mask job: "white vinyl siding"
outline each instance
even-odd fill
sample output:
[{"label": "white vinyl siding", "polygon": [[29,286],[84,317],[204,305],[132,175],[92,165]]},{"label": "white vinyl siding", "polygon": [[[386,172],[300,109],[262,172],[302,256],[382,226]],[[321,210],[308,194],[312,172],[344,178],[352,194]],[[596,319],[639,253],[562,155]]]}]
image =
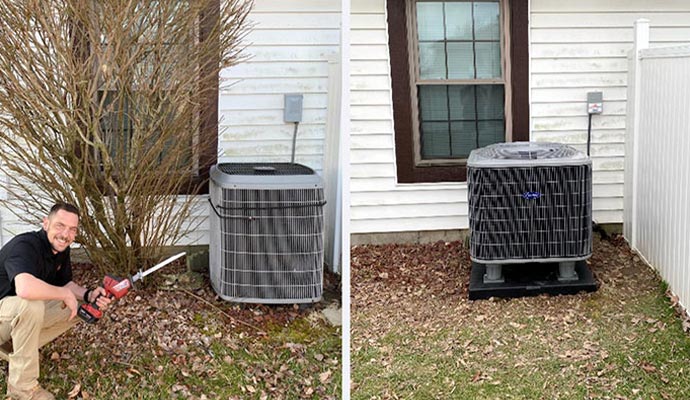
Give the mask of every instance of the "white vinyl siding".
[{"label": "white vinyl siding", "polygon": [[[221,71],[219,102],[219,162],[290,162],[294,124],[283,122],[283,95],[291,93],[303,93],[303,119],[299,126],[295,161],[311,167],[321,174],[324,166],[325,133],[327,120],[329,79],[338,77],[329,77],[329,60],[338,61],[340,42],[341,1],[334,0],[256,0],[249,19],[254,24],[252,32],[247,36],[245,53],[249,58],[237,66]],[[40,221],[34,226],[23,225],[8,211],[3,208],[0,212],[1,240],[6,242],[18,233],[39,229]],[[204,221],[195,231],[190,233],[182,244],[208,244],[208,222]],[[194,216],[204,219],[208,212],[207,196],[200,196]]]},{"label": "white vinyl siding", "polygon": [[[652,47],[690,43],[690,1],[625,1],[589,0],[577,2],[565,2],[558,0],[532,0],[530,4],[530,76],[531,140],[555,141],[570,144],[585,151],[587,130],[586,93],[592,91],[603,91],[604,113],[593,118],[592,135],[594,218],[598,223],[621,223],[623,219],[623,176],[626,106],[627,53],[632,47],[633,22],[640,18],[649,18]],[[356,233],[468,229],[466,184],[397,184],[396,174],[389,57],[387,41],[386,4],[384,0],[352,0],[351,63],[351,232]]]},{"label": "white vinyl siding", "polygon": [[531,53],[531,98],[532,140],[563,142],[585,151],[587,138],[586,92],[603,91],[604,113],[593,117],[591,154],[594,168],[593,185],[593,218],[600,223],[621,223],[623,219],[623,180],[626,108],[627,53],[632,47],[634,21],[640,18],[650,19],[651,31],[651,47],[690,43],[690,1],[661,1],[651,2],[640,0],[622,2],[604,1],[565,2],[554,0],[533,0],[531,4],[530,23]]},{"label": "white vinyl siding", "polygon": [[352,0],[350,70],[351,108],[350,171],[351,233],[391,232],[445,229],[454,229],[467,226],[466,192],[463,184],[428,184],[398,185],[396,177],[392,101],[385,0]]},{"label": "white vinyl siding", "polygon": [[[329,80],[340,78],[332,75],[333,68],[329,68],[329,62],[339,61],[340,45],[341,2],[337,0],[311,0],[303,1],[289,0],[256,0],[249,18],[254,27],[246,39],[248,46],[245,53],[249,58],[245,62],[221,72],[219,100],[219,162],[290,162],[294,124],[283,122],[284,94],[303,93],[303,107],[302,120],[298,127],[295,154],[295,162],[309,166],[320,174],[324,173],[329,99]],[[205,235],[200,241],[208,243],[208,223],[201,227]]]},{"label": "white vinyl siding", "polygon": [[340,1],[334,0],[285,1],[281,0],[256,0],[249,18],[254,25],[246,40],[249,45],[244,53],[250,58],[238,65],[221,72],[221,85],[219,99],[219,162],[290,162],[294,124],[283,122],[283,94],[298,93],[304,94],[302,120],[298,128],[295,161],[311,167],[320,173],[323,169],[323,163],[327,117],[329,73],[329,60],[338,60],[340,41]]}]

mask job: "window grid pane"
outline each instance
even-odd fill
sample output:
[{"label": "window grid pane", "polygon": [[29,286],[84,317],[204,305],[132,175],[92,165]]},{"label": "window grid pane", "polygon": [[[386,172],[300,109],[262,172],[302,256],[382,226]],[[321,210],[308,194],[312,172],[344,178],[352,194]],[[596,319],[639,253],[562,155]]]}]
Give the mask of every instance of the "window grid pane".
[{"label": "window grid pane", "polygon": [[502,77],[501,63],[499,2],[446,1],[448,2],[416,2],[419,78],[425,80],[466,79],[489,79]]},{"label": "window grid pane", "polygon": [[491,144],[504,141],[505,136],[504,85],[418,85],[421,155],[423,160],[443,158],[467,158],[471,150]]}]

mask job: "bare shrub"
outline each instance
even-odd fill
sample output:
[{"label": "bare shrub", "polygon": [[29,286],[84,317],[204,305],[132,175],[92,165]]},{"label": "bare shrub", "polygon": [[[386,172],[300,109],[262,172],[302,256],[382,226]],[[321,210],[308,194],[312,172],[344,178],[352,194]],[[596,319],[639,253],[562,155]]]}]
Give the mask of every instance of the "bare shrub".
[{"label": "bare shrub", "polygon": [[4,204],[24,222],[36,224],[56,200],[71,202],[82,209],[81,229],[77,241],[82,244],[95,264],[111,272],[127,274],[160,258],[162,246],[174,244],[197,227],[191,215],[196,195],[206,183],[209,164],[215,161],[217,148],[217,113],[213,97],[217,98],[219,71],[242,60],[242,42],[248,30],[246,19],[252,4],[244,0],[147,1],[55,0],[3,1],[0,7],[0,167],[5,176],[0,186],[7,193]]}]

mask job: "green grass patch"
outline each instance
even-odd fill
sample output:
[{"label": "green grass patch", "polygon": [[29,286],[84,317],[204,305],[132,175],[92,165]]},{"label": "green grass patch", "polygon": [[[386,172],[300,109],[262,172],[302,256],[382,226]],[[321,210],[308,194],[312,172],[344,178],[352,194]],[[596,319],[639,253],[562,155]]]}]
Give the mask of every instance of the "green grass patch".
[{"label": "green grass patch", "polygon": [[[341,396],[341,329],[330,325],[315,311],[292,313],[297,316],[279,323],[268,321],[261,325],[262,333],[245,330],[229,330],[217,313],[200,311],[172,316],[175,322],[165,326],[168,316],[161,317],[161,328],[134,326],[132,331],[124,332],[122,327],[125,322],[100,321],[101,326],[78,326],[41,350],[41,371],[40,384],[64,400],[73,392],[72,398],[93,399],[109,399],[115,397],[123,399],[291,399],[335,399]],[[3,390],[6,384],[6,373],[0,379]]]}]

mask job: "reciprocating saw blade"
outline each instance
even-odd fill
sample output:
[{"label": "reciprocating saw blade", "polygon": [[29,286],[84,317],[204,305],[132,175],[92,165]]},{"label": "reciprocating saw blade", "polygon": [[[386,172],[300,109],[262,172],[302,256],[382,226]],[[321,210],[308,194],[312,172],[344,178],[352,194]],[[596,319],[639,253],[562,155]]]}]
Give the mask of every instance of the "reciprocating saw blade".
[{"label": "reciprocating saw blade", "polygon": [[[129,290],[134,287],[133,283],[169,264],[183,256],[186,252],[183,252],[166,259],[150,268],[144,271],[140,271],[136,274],[128,278],[121,279],[107,274],[103,282],[103,287],[108,298],[113,299],[119,299],[128,293]],[[88,323],[94,323],[101,319],[103,315],[96,302],[101,295],[100,293],[92,303],[85,303],[80,306],[77,313],[82,319]]]},{"label": "reciprocating saw blade", "polygon": [[141,270],[136,274],[131,277],[131,281],[134,282],[142,279],[146,276],[171,263],[186,254],[185,252],[181,252],[164,260],[150,268],[142,272]]}]

